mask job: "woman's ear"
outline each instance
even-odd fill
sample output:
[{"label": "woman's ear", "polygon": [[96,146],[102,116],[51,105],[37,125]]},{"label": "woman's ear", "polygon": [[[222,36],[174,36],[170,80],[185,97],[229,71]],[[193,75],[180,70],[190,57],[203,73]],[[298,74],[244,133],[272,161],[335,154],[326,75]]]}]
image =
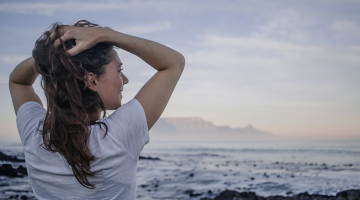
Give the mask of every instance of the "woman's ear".
[{"label": "woman's ear", "polygon": [[94,73],[90,72],[88,72],[85,78],[86,78],[86,82],[85,83],[88,88],[94,91],[97,91],[97,77]]}]

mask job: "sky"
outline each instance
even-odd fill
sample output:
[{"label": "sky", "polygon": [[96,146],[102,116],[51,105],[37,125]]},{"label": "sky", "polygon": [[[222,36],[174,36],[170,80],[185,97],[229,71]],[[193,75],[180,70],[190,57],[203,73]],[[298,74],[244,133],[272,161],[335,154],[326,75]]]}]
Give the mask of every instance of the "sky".
[{"label": "sky", "polygon": [[[18,63],[30,56],[36,39],[54,23],[72,24],[79,20],[84,19],[116,30],[128,34],[156,41],[177,50],[185,56],[186,64],[184,72],[162,117],[201,117],[218,125],[228,125],[234,128],[251,124],[258,129],[271,132],[277,136],[285,138],[360,139],[360,0],[311,0],[297,1],[279,0],[269,1],[265,0],[239,1],[234,0],[162,1],[158,0],[138,1],[125,0],[121,1],[106,0],[102,1],[10,1],[0,0],[0,92],[1,96],[0,103],[0,139],[18,139],[15,116],[8,87],[8,76]],[[124,72],[131,82],[124,87],[123,100],[126,102],[133,98],[137,92],[155,71],[136,56],[118,49],[118,53],[124,65]],[[39,79],[34,84],[34,89],[45,102]]]}]

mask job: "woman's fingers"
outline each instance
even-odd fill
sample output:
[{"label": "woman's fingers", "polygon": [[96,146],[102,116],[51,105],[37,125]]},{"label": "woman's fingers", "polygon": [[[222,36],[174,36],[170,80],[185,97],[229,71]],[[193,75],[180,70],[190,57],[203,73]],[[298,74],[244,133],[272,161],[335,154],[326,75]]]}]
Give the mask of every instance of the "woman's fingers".
[{"label": "woman's fingers", "polygon": [[[55,40],[56,37],[61,37],[61,39],[64,43],[67,40],[72,39],[73,39],[73,38],[66,36],[67,37],[63,37],[67,32],[68,34],[69,26],[62,26],[60,27],[59,27],[57,32],[53,29],[49,30],[50,34],[48,41],[45,43],[49,43],[47,42]],[[59,44],[60,46],[60,40],[58,39],[54,42],[54,46],[57,47]]]},{"label": "woman's fingers", "polygon": [[[53,29],[49,37],[50,41],[51,41],[55,40],[53,44],[54,47],[57,47],[61,45],[61,42],[64,42],[70,40],[75,40],[76,45],[66,51],[66,55],[73,56],[79,53],[96,45],[97,43],[97,37],[99,37],[100,33],[101,30],[97,28],[83,27],[63,26],[58,28],[58,35],[54,29]],[[58,37],[57,39],[55,38]]]},{"label": "woman's fingers", "polygon": [[52,30],[49,30],[49,34],[50,34],[45,43],[45,45],[48,45],[50,42],[51,41],[55,38],[55,34],[54,29],[50,29]]},{"label": "woman's fingers", "polygon": [[[60,38],[56,39],[53,45],[55,46],[53,47],[58,47],[61,43],[62,42],[60,41],[64,42],[68,40],[73,39],[75,38],[70,35],[71,34],[66,33],[65,34],[60,37]],[[61,41],[59,40],[61,39]]]},{"label": "woman's fingers", "polygon": [[[54,40],[57,35],[57,33],[54,29],[54,28],[50,30],[49,31],[50,35],[49,37],[50,41]],[[60,36],[62,36],[66,31],[68,26],[62,26],[58,28],[59,37]]]},{"label": "woman's fingers", "polygon": [[50,34],[49,39],[50,41],[54,40],[56,34],[54,30],[55,29],[51,29],[49,32]]},{"label": "woman's fingers", "polygon": [[66,53],[67,55],[72,56],[76,55],[83,51],[83,49],[78,45],[77,45],[72,48],[67,50]]}]

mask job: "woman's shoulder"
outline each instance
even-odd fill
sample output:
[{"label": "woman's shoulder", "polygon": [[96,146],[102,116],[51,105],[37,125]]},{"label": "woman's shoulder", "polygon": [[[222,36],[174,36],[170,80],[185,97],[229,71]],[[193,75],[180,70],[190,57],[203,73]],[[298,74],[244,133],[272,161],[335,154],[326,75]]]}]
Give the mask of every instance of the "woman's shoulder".
[{"label": "woman's shoulder", "polygon": [[37,102],[31,101],[29,101],[20,106],[19,111],[18,109],[16,120],[19,134],[23,144],[27,143],[31,136],[38,135],[34,133],[37,132],[42,124],[46,114],[46,110]]},{"label": "woman's shoulder", "polygon": [[[17,113],[17,121],[21,120],[32,119],[42,117],[46,114],[46,110],[42,107],[42,105],[37,102],[33,101],[28,101],[21,105]],[[29,118],[30,117],[32,118]]]},{"label": "woman's shoulder", "polygon": [[118,108],[108,116],[102,119],[104,120],[109,119],[111,120],[115,118],[123,117],[125,118],[134,117],[136,117],[134,116],[147,119],[146,118],[144,110],[142,106],[138,100],[135,98],[124,104]]},{"label": "woman's shoulder", "polygon": [[33,101],[29,101],[24,103],[19,107],[18,113],[21,112],[23,112],[29,109],[34,109],[45,110],[40,103]]},{"label": "woman's shoulder", "polygon": [[145,113],[141,105],[138,100],[132,98],[132,100],[123,105],[114,111],[112,114],[105,118],[102,118],[99,122],[106,124],[107,128],[107,133],[104,138],[104,134],[97,134],[100,133],[105,133],[105,130],[102,124],[94,125],[93,124],[91,133],[97,133],[95,134],[90,134],[91,139],[90,144],[91,147],[96,149],[99,143],[108,143],[104,146],[113,146],[109,144],[119,145],[124,149],[131,155],[133,159],[137,159],[144,145],[149,142],[149,137],[148,130]]}]

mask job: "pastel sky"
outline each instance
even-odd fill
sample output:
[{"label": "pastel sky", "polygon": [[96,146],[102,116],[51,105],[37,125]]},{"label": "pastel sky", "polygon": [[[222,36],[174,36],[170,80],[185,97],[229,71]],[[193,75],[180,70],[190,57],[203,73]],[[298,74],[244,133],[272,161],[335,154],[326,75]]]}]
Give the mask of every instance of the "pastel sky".
[{"label": "pastel sky", "polygon": [[[231,0],[218,1],[208,0],[192,1],[188,0],[174,1],[157,0],[141,1],[126,0],[122,1],[10,1],[0,0],[0,91],[1,95],[0,104],[0,139],[18,139],[17,129],[8,86],[8,77],[13,68],[21,61],[30,56],[36,39],[56,21],[71,25],[82,18],[119,31],[159,42],[175,49],[182,53],[186,59],[186,67],[182,77],[162,117],[201,117],[212,122],[216,125],[229,125],[233,127],[244,127],[250,123],[255,127],[283,137],[334,138],[360,138],[360,0],[310,0],[300,1],[276,0],[272,1],[264,0],[241,1]],[[124,65],[124,73],[131,79],[124,89],[124,102],[131,99],[154,71],[138,58],[121,50],[117,50]],[[39,95],[45,101],[38,79],[34,86]]]}]

